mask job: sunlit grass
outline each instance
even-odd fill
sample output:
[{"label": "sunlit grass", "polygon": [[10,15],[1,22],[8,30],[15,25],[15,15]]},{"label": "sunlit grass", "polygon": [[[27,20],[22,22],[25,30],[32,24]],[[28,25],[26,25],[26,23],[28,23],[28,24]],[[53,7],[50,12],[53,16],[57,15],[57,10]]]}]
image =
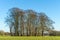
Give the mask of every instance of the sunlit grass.
[{"label": "sunlit grass", "polygon": [[0,36],[0,40],[60,40],[60,36],[42,36],[44,37],[40,36],[18,36],[20,37],[16,36],[17,37],[13,36],[12,37],[10,36]]}]

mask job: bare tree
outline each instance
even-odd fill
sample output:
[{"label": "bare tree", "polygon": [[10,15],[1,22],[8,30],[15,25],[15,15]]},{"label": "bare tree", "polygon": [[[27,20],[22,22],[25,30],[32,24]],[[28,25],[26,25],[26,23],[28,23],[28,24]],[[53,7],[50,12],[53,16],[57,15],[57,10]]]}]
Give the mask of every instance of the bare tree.
[{"label": "bare tree", "polygon": [[6,19],[8,19],[8,22],[6,22],[10,24],[8,25],[12,25],[14,26],[10,26],[10,32],[12,30],[13,32],[12,28],[14,27],[14,32],[15,36],[18,36],[18,21],[20,9],[18,8],[11,8],[9,11],[9,15],[7,16],[10,16]]},{"label": "bare tree", "polygon": [[24,35],[24,12],[22,11],[21,10],[19,16],[20,14],[19,18],[20,17],[19,21],[20,19],[20,27],[21,31],[19,32],[21,32],[21,36]]},{"label": "bare tree", "polygon": [[40,26],[42,30],[42,37],[44,35],[44,31],[46,27],[47,29],[45,30],[50,30],[52,28],[50,27],[54,27],[52,25],[54,22],[50,19],[49,19],[48,15],[47,17],[45,13],[40,13],[39,17],[40,21]]}]

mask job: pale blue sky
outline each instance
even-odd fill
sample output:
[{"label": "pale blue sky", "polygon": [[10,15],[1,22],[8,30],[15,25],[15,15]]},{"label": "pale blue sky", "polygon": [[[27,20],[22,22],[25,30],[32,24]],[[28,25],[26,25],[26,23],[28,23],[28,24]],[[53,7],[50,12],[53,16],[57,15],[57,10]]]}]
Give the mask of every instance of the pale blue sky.
[{"label": "pale blue sky", "polygon": [[60,0],[0,0],[0,30],[3,30],[7,32],[8,30],[9,32],[9,28],[4,21],[5,21],[5,18],[7,15],[8,10],[13,7],[17,7],[25,10],[30,9],[32,9],[38,12],[45,12],[48,17],[49,15],[50,19],[53,19],[51,20],[55,21],[54,28],[55,26],[55,30],[60,30]]}]

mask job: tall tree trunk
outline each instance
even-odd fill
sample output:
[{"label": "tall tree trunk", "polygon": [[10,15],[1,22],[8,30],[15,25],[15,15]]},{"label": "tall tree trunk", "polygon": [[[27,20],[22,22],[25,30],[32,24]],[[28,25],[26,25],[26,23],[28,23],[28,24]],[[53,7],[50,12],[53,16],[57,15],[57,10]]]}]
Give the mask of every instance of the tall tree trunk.
[{"label": "tall tree trunk", "polygon": [[25,35],[24,34],[24,24],[23,15],[21,15],[21,36]]},{"label": "tall tree trunk", "polygon": [[42,30],[42,36],[44,36],[44,30]]},{"label": "tall tree trunk", "polygon": [[16,17],[15,26],[15,36],[19,36],[18,29],[18,17]]},{"label": "tall tree trunk", "polygon": [[10,34],[12,37],[12,31],[11,33],[12,27],[10,25]]}]

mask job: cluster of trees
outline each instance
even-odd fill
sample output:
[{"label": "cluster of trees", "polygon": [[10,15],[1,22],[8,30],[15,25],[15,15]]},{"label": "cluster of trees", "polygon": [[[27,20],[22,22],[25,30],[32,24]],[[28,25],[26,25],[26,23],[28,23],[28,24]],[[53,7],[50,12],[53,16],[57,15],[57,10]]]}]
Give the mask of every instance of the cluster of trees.
[{"label": "cluster of trees", "polygon": [[17,8],[11,8],[10,10],[9,8],[7,19],[6,17],[6,22],[9,26],[10,30],[10,34],[13,36],[25,36],[23,35],[30,36],[37,36],[42,35],[43,36],[45,31],[49,31],[48,32],[51,30],[53,30],[54,26],[53,28],[53,23],[54,23],[45,13],[41,12],[40,13],[36,12],[35,11],[30,9],[26,10],[24,10]]},{"label": "cluster of trees", "polygon": [[60,31],[52,30],[51,29],[50,36],[60,36]]},{"label": "cluster of trees", "polygon": [[2,30],[0,30],[0,36],[7,36],[11,34],[9,32],[5,32]]}]

